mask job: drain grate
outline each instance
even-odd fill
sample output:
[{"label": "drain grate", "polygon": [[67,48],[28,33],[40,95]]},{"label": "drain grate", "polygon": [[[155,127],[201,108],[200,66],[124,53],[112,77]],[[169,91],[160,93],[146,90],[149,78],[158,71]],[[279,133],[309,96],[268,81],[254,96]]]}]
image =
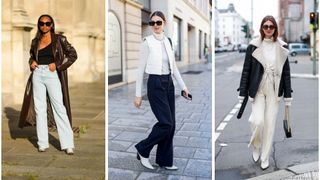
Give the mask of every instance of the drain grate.
[{"label": "drain grate", "polygon": [[199,74],[203,72],[204,71],[187,71],[183,73],[181,74]]}]

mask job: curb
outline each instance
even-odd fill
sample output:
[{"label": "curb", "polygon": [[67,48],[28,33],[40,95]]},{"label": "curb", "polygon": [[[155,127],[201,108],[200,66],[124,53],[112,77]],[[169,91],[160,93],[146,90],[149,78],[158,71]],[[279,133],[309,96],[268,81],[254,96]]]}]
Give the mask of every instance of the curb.
[{"label": "curb", "polygon": [[248,179],[249,180],[269,180],[280,179],[291,178],[295,179],[294,176],[296,176],[307,173],[315,171],[318,171],[318,161],[317,161],[309,163],[301,164],[289,167],[285,169],[262,175],[260,176]]},{"label": "curb", "polygon": [[291,76],[293,78],[299,78],[314,79],[318,79],[319,75],[318,77],[318,73],[317,75],[309,74],[300,74],[292,73]]}]

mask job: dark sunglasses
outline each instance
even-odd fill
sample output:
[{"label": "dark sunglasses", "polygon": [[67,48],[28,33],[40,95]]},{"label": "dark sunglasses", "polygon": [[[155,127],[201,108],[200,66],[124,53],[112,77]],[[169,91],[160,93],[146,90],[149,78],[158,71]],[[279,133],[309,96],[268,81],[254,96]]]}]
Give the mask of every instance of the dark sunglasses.
[{"label": "dark sunglasses", "polygon": [[39,21],[39,25],[42,26],[46,25],[48,27],[53,23],[51,22],[45,22]]},{"label": "dark sunglasses", "polygon": [[267,29],[274,30],[275,28],[275,26],[273,25],[268,26],[270,25],[264,25],[261,27],[265,30],[269,30]]},{"label": "dark sunglasses", "polygon": [[162,24],[162,21],[150,21],[149,24],[150,26],[154,26],[155,24],[159,26],[163,25]]}]

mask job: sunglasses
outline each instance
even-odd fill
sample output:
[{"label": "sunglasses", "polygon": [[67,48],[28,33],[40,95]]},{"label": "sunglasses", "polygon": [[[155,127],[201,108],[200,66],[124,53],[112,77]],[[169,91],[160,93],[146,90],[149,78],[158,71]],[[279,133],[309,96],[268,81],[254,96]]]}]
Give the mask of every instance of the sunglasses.
[{"label": "sunglasses", "polygon": [[149,24],[150,26],[154,26],[156,23],[157,26],[161,26],[162,25],[162,21],[150,21]]},{"label": "sunglasses", "polygon": [[49,27],[52,23],[53,22],[44,22],[40,21],[39,24],[41,26],[47,25],[45,26]]},{"label": "sunglasses", "polygon": [[261,27],[265,30],[269,30],[267,29],[274,30],[275,28],[275,26],[273,25],[268,26],[270,25],[264,25]]}]

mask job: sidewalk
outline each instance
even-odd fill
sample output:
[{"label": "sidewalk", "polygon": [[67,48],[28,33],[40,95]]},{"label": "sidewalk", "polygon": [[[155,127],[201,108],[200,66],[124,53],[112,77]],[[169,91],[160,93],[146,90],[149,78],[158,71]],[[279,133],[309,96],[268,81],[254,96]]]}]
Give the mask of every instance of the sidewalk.
[{"label": "sidewalk", "polygon": [[[289,180],[301,180],[299,179],[318,180],[319,178],[319,172],[318,161],[314,161],[316,162],[304,163],[293,166],[288,167],[284,169],[273,172],[259,176],[254,178],[250,178],[249,180],[269,180],[274,179]],[[295,78],[304,79],[313,79],[314,81],[318,81],[318,72],[319,74],[318,62],[316,62],[316,75],[315,77],[312,73],[313,67],[313,63],[310,59],[310,56],[298,56],[294,57],[290,57],[289,61],[293,61],[297,60],[297,64],[295,64],[291,63],[290,65],[293,82]],[[318,101],[318,98],[315,100]],[[293,134],[295,133],[294,131]],[[318,148],[317,149],[319,152]]]},{"label": "sidewalk", "polygon": [[[211,146],[212,142],[212,86],[211,79],[212,75],[211,68],[211,64],[194,64],[179,69],[183,79],[193,96],[193,101],[188,101],[181,97],[179,88],[176,84],[176,132],[174,138],[174,164],[179,167],[179,171],[170,171],[157,167],[156,170],[148,170],[142,166],[136,158],[136,152],[134,145],[141,140],[147,137],[156,121],[145,95],[143,97],[142,108],[136,109],[133,104],[133,100],[135,95],[135,83],[116,88],[109,90],[109,107],[108,111],[109,129],[109,178],[113,180],[152,179],[186,179],[195,180],[197,179],[208,180],[212,178],[212,150]],[[151,151],[150,162],[154,165],[156,147]],[[144,85],[144,94],[146,91],[146,85]],[[189,74],[185,74],[188,70]]]},{"label": "sidewalk", "polygon": [[[2,122],[2,179],[105,179],[105,92],[104,77],[99,82],[91,83],[75,84],[70,87],[70,97],[73,119],[73,127],[80,127],[80,133],[74,133],[75,139],[75,154],[71,156],[66,155],[64,151],[60,151],[60,145],[57,132],[52,130],[49,133],[49,140],[50,146],[46,152],[40,153],[37,150],[37,139],[35,127],[27,127],[23,129],[18,128],[18,121],[21,105],[3,105]],[[3,103],[6,102],[6,99],[2,99]]]}]

